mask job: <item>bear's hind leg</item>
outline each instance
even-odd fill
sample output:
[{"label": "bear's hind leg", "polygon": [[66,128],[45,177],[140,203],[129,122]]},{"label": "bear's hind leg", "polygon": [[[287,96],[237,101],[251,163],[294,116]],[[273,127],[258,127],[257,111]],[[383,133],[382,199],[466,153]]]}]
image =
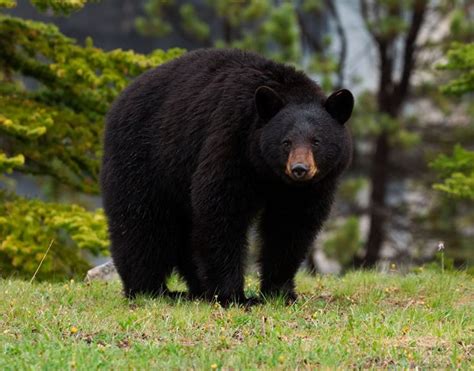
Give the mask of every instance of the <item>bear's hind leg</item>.
[{"label": "bear's hind leg", "polygon": [[182,277],[186,283],[188,290],[188,295],[190,299],[198,298],[203,296],[203,287],[197,271],[197,266],[192,253],[191,240],[191,221],[187,221],[183,216],[181,226],[181,239],[178,252],[177,269],[178,272]]},{"label": "bear's hind leg", "polygon": [[132,298],[139,294],[155,296],[169,294],[166,285],[166,281],[176,264],[176,251],[180,242],[179,237],[180,232],[173,218],[161,208],[161,216],[148,213],[142,213],[140,218],[135,218],[132,212],[128,209],[127,218],[116,220],[109,214],[109,227],[112,244],[111,249],[113,259],[124,286],[124,294],[128,297]]},{"label": "bear's hind leg", "polygon": [[188,247],[185,254],[180,254],[178,265],[178,271],[185,281],[188,288],[188,294],[190,299],[193,299],[202,297],[204,293],[203,286],[197,272],[197,267]]}]

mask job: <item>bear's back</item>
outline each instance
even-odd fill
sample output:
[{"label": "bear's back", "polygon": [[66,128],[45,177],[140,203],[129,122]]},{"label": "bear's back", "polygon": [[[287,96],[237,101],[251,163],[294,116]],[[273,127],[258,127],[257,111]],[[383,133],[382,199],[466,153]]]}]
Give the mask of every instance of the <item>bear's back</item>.
[{"label": "bear's back", "polygon": [[203,126],[199,121],[205,121],[205,126],[211,124],[210,117],[219,110],[231,116],[238,114],[245,122],[250,118],[242,116],[255,116],[254,93],[259,86],[266,85],[274,89],[288,103],[305,103],[317,100],[322,102],[325,98],[320,87],[304,74],[293,67],[269,60],[254,53],[233,49],[200,49],[186,54],[176,59],[161,65],[141,75],[127,87],[114,104],[108,115],[108,126],[119,126],[126,129],[131,124],[134,132],[141,125],[148,123],[162,127],[166,127],[168,123],[180,123],[181,128],[185,125]]},{"label": "bear's back", "polygon": [[[139,83],[142,90],[142,96],[148,100],[148,105],[153,117],[150,121],[152,125],[159,125],[160,137],[165,136],[170,142],[194,139],[200,142],[209,132],[229,128],[240,133],[250,130],[251,124],[258,119],[254,101],[254,95],[257,88],[263,85],[269,86],[277,92],[286,103],[300,103],[323,102],[325,97],[320,87],[304,74],[293,67],[272,61],[251,52],[232,49],[202,49],[188,53],[180,58],[160,66],[144,76],[144,81]],[[155,102],[149,97],[156,97]]]},{"label": "bear's back", "polygon": [[170,183],[170,188],[179,183],[183,190],[189,187],[190,179],[198,164],[202,148],[210,137],[217,135],[223,146],[233,146],[242,152],[234,153],[235,157],[243,156],[247,139],[257,118],[254,100],[255,89],[265,84],[277,91],[286,102],[302,103],[325,99],[321,89],[302,72],[296,71],[293,67],[274,62],[251,52],[229,49],[203,49],[188,53],[143,74],[128,86],[113,105],[107,117],[104,164],[119,168],[120,174],[139,173],[153,174],[160,178],[160,183]]}]

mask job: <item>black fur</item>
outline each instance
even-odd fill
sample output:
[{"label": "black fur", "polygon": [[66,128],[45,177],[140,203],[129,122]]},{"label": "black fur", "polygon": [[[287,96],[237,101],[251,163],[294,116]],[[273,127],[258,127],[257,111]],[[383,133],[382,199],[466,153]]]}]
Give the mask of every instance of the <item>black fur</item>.
[{"label": "black fur", "polygon": [[[283,294],[295,299],[293,278],[315,236],[329,213],[338,177],[350,162],[351,142],[348,130],[340,121],[340,117],[347,117],[347,96],[345,93],[338,107],[338,98],[331,99],[331,116],[325,108],[326,97],[318,86],[305,75],[291,67],[270,61],[255,54],[234,50],[199,50],[153,69],[136,79],[118,98],[108,114],[105,135],[105,149],[101,178],[105,211],[108,216],[112,256],[124,285],[125,294],[131,298],[138,293],[157,295],[167,292],[165,281],[175,267],[184,278],[191,294],[212,299],[216,294],[223,303],[244,301],[244,260],[247,248],[246,233],[252,221],[259,215],[259,230],[262,241],[260,262],[262,271],[262,294]],[[318,170],[314,178],[306,182],[296,182],[284,173],[289,151],[301,143],[310,143]]]}]

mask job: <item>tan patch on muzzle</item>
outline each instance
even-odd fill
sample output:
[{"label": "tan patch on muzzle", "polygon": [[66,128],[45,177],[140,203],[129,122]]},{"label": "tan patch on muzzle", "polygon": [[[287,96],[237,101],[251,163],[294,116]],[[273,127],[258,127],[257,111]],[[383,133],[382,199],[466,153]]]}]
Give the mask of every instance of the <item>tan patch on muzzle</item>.
[{"label": "tan patch on muzzle", "polygon": [[309,180],[314,177],[318,170],[316,165],[311,147],[307,146],[300,146],[292,149],[289,154],[286,166],[285,172],[288,176],[294,180],[301,181]]}]

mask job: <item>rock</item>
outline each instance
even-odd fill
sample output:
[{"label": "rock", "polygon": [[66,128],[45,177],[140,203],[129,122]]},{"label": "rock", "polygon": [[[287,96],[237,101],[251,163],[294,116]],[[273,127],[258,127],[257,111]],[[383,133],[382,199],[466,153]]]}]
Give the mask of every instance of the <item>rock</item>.
[{"label": "rock", "polygon": [[118,274],[114,265],[112,261],[109,261],[105,263],[95,267],[89,270],[85,278],[85,281],[88,282],[95,280],[109,281],[113,280],[118,279]]}]

